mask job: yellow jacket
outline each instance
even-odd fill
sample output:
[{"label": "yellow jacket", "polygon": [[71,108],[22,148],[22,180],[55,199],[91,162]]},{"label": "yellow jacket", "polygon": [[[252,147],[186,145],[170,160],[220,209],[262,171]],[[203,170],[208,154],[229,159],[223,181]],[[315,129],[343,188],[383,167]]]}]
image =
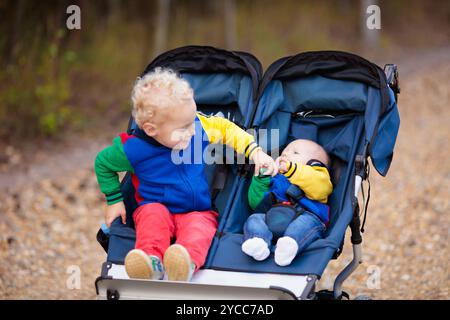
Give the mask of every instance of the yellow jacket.
[{"label": "yellow jacket", "polygon": [[256,150],[260,148],[254,140],[254,137],[232,122],[224,118],[216,116],[206,116],[200,113],[196,113],[199,119],[203,129],[207,135],[211,144],[218,143],[223,143],[233,148],[237,152],[243,154],[248,158],[251,158],[251,156]]}]

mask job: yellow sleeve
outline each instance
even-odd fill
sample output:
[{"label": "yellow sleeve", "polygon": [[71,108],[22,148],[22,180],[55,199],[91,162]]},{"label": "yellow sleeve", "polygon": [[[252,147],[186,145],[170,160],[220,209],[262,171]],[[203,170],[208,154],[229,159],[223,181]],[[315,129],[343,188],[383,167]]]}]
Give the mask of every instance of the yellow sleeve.
[{"label": "yellow sleeve", "polygon": [[328,170],[324,167],[318,166],[311,166],[299,163],[289,163],[287,172],[283,173],[288,179],[292,183],[300,187],[309,199],[318,201],[322,203],[327,203],[328,197],[332,192],[333,188]]},{"label": "yellow sleeve", "polygon": [[206,133],[211,144],[218,143],[223,143],[233,148],[237,152],[243,154],[249,159],[256,149],[260,149],[253,136],[245,131],[235,124],[227,119],[215,116],[205,116],[199,113],[197,114],[202,126]]}]

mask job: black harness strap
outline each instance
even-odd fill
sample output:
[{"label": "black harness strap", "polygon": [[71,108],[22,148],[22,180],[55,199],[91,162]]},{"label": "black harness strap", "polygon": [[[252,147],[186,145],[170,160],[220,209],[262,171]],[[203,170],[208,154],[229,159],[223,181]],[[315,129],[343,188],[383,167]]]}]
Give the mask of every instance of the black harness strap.
[{"label": "black harness strap", "polygon": [[215,204],[215,201],[219,193],[224,189],[226,181],[227,171],[227,166],[224,164],[218,164],[215,169],[214,175],[211,188],[211,197],[213,208],[217,213],[217,208]]}]

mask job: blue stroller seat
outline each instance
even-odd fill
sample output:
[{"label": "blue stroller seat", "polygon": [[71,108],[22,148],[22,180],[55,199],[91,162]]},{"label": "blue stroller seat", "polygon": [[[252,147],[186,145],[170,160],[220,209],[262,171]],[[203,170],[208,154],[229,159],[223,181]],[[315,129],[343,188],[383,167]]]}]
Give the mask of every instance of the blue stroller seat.
[{"label": "blue stroller seat", "polygon": [[[251,212],[247,200],[247,191],[254,170],[250,164],[210,165],[205,168],[210,183],[214,204],[219,214],[219,226],[203,269],[221,271],[299,276],[306,276],[314,281],[320,278],[330,260],[338,257],[342,249],[346,229],[350,226],[352,230],[352,244],[360,247],[361,239],[357,194],[361,181],[368,178],[368,158],[370,157],[374,168],[385,177],[392,159],[395,142],[399,126],[399,116],[396,103],[397,85],[397,75],[395,66],[388,66],[388,79],[383,70],[374,64],[358,56],[349,53],[332,51],[308,52],[280,59],[273,63],[263,75],[261,65],[255,57],[247,53],[226,51],[210,47],[188,46],[169,51],[156,58],[145,70],[143,74],[159,66],[172,68],[191,83],[199,110],[205,113],[220,114],[232,120],[244,129],[251,128],[255,130],[259,144],[274,157],[291,141],[300,138],[314,140],[324,147],[332,159],[331,171],[334,189],[329,199],[331,210],[331,221],[324,238],[315,241],[288,266],[282,267],[275,265],[272,254],[266,261],[256,262],[241,251],[243,225]],[[122,264],[125,256],[134,246],[135,238],[131,215],[135,208],[134,190],[128,174],[121,183],[128,217],[126,227],[118,219],[111,225],[108,238],[99,230],[98,238],[108,252],[107,265]],[[314,297],[313,284],[303,291],[302,297]],[[338,282],[333,294],[338,298],[343,294]],[[132,132],[136,125],[131,118],[128,131]],[[101,280],[109,273],[103,270]]]}]

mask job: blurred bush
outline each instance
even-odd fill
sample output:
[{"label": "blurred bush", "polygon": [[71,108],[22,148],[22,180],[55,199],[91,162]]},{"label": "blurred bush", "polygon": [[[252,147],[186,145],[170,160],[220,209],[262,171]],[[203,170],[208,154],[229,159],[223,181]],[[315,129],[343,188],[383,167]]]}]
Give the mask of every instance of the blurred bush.
[{"label": "blurred bush", "polygon": [[65,31],[59,29],[51,40],[40,43],[36,41],[23,47],[15,46],[14,55],[15,63],[8,64],[0,76],[0,81],[3,85],[0,89],[0,121],[2,125],[0,129],[0,135],[24,136],[28,137],[36,134],[53,135],[61,128],[77,119],[76,111],[68,103],[71,95],[70,86],[70,69],[76,59],[75,52],[68,50],[61,51],[61,39]]}]

